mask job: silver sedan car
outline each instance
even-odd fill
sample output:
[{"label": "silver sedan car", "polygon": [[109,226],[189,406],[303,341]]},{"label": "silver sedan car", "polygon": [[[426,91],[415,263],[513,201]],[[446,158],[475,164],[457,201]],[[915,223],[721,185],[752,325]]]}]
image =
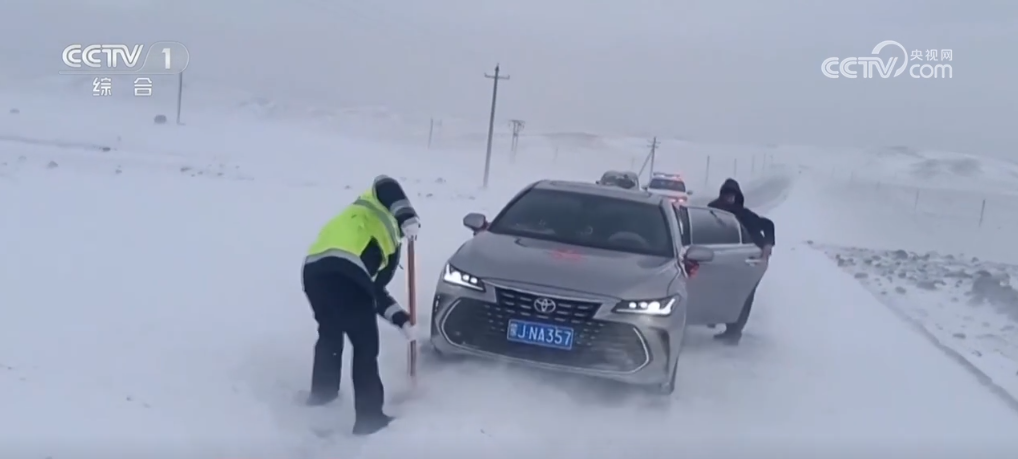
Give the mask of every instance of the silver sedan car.
[{"label": "silver sedan car", "polygon": [[582,182],[540,181],[521,190],[490,223],[483,214],[467,214],[463,223],[475,234],[453,254],[441,273],[433,303],[430,340],[439,355],[464,354],[521,363],[548,369],[606,378],[651,387],[664,393],[673,392],[678,360],[687,326],[735,322],[767,268],[733,214],[703,207],[676,206],[664,196]]},{"label": "silver sedan car", "polygon": [[596,183],[600,185],[611,186],[615,186],[627,189],[634,189],[639,188],[639,176],[634,172],[613,171],[606,171]]}]

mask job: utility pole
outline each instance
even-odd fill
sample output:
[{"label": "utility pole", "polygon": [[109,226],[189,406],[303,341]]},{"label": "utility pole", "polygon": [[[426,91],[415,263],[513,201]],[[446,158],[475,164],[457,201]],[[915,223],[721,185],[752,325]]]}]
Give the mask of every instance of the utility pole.
[{"label": "utility pole", "polygon": [[434,123],[434,118],[431,118],[430,120],[428,137],[427,148],[430,149],[432,145],[434,127],[435,121]]},{"label": "utility pole", "polygon": [[654,166],[654,162],[656,158],[656,150],[659,145],[659,143],[655,137],[649,144],[650,150],[648,154],[645,158],[645,160],[637,174],[638,176],[642,176],[642,174],[649,164],[650,168],[648,175],[649,178],[653,176]]},{"label": "utility pole", "polygon": [[515,161],[518,143],[519,134],[525,126],[525,122],[521,120],[510,120],[510,124],[512,128],[511,157],[514,162]]},{"label": "utility pole", "polygon": [[650,176],[653,176],[656,156],[656,150],[660,144],[659,143],[656,137],[654,137],[651,142],[649,146],[650,146]]},{"label": "utility pole", "polygon": [[495,118],[498,84],[499,80],[509,80],[511,76],[505,75],[500,77],[500,66],[497,64],[494,70],[494,75],[484,74],[485,78],[493,79],[493,90],[487,142],[485,165],[483,180],[483,188],[487,189],[489,181],[490,165],[491,158],[494,123]]}]

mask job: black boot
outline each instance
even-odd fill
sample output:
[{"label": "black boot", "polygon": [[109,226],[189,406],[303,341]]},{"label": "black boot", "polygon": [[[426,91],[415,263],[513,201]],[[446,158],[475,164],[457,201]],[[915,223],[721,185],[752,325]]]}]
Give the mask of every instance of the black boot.
[{"label": "black boot", "polygon": [[353,435],[364,436],[373,434],[383,429],[389,425],[394,418],[383,413],[377,413],[379,414],[368,416],[358,417],[353,428]]},{"label": "black boot", "polygon": [[738,318],[735,322],[726,324],[724,332],[715,335],[714,339],[719,340],[728,345],[738,345],[742,337],[743,330],[748,321],[755,295],[756,288],[754,288],[750,295],[746,300]]},{"label": "black boot", "polygon": [[336,346],[328,340],[320,338],[315,348],[312,375],[311,390],[306,402],[307,406],[319,406],[327,404],[338,398],[341,376],[341,367],[342,351],[340,346],[337,353]]},{"label": "black boot", "polygon": [[338,391],[334,393],[322,394],[313,392],[309,394],[305,402],[307,406],[322,406],[330,403],[338,398]]}]

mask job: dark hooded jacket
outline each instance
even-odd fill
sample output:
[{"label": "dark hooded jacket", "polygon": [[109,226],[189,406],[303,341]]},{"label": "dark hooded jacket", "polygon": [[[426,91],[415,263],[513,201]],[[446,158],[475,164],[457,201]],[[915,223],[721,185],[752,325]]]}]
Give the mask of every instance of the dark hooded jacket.
[{"label": "dark hooded jacket", "polygon": [[731,212],[747,230],[755,245],[762,247],[766,245],[775,245],[775,229],[773,221],[757,214],[751,210],[746,208],[744,204],[745,198],[737,181],[730,178],[725,181],[720,190],[719,195],[730,193],[735,195],[735,203],[727,203],[721,196],[708,204],[709,207]]}]

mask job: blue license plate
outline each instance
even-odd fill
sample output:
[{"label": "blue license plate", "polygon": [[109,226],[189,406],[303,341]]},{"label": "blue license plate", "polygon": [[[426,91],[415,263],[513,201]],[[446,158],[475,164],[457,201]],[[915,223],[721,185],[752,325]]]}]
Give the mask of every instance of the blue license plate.
[{"label": "blue license plate", "polygon": [[571,350],[573,346],[574,332],[572,328],[533,322],[510,319],[508,324],[507,339],[510,341],[565,350]]}]

